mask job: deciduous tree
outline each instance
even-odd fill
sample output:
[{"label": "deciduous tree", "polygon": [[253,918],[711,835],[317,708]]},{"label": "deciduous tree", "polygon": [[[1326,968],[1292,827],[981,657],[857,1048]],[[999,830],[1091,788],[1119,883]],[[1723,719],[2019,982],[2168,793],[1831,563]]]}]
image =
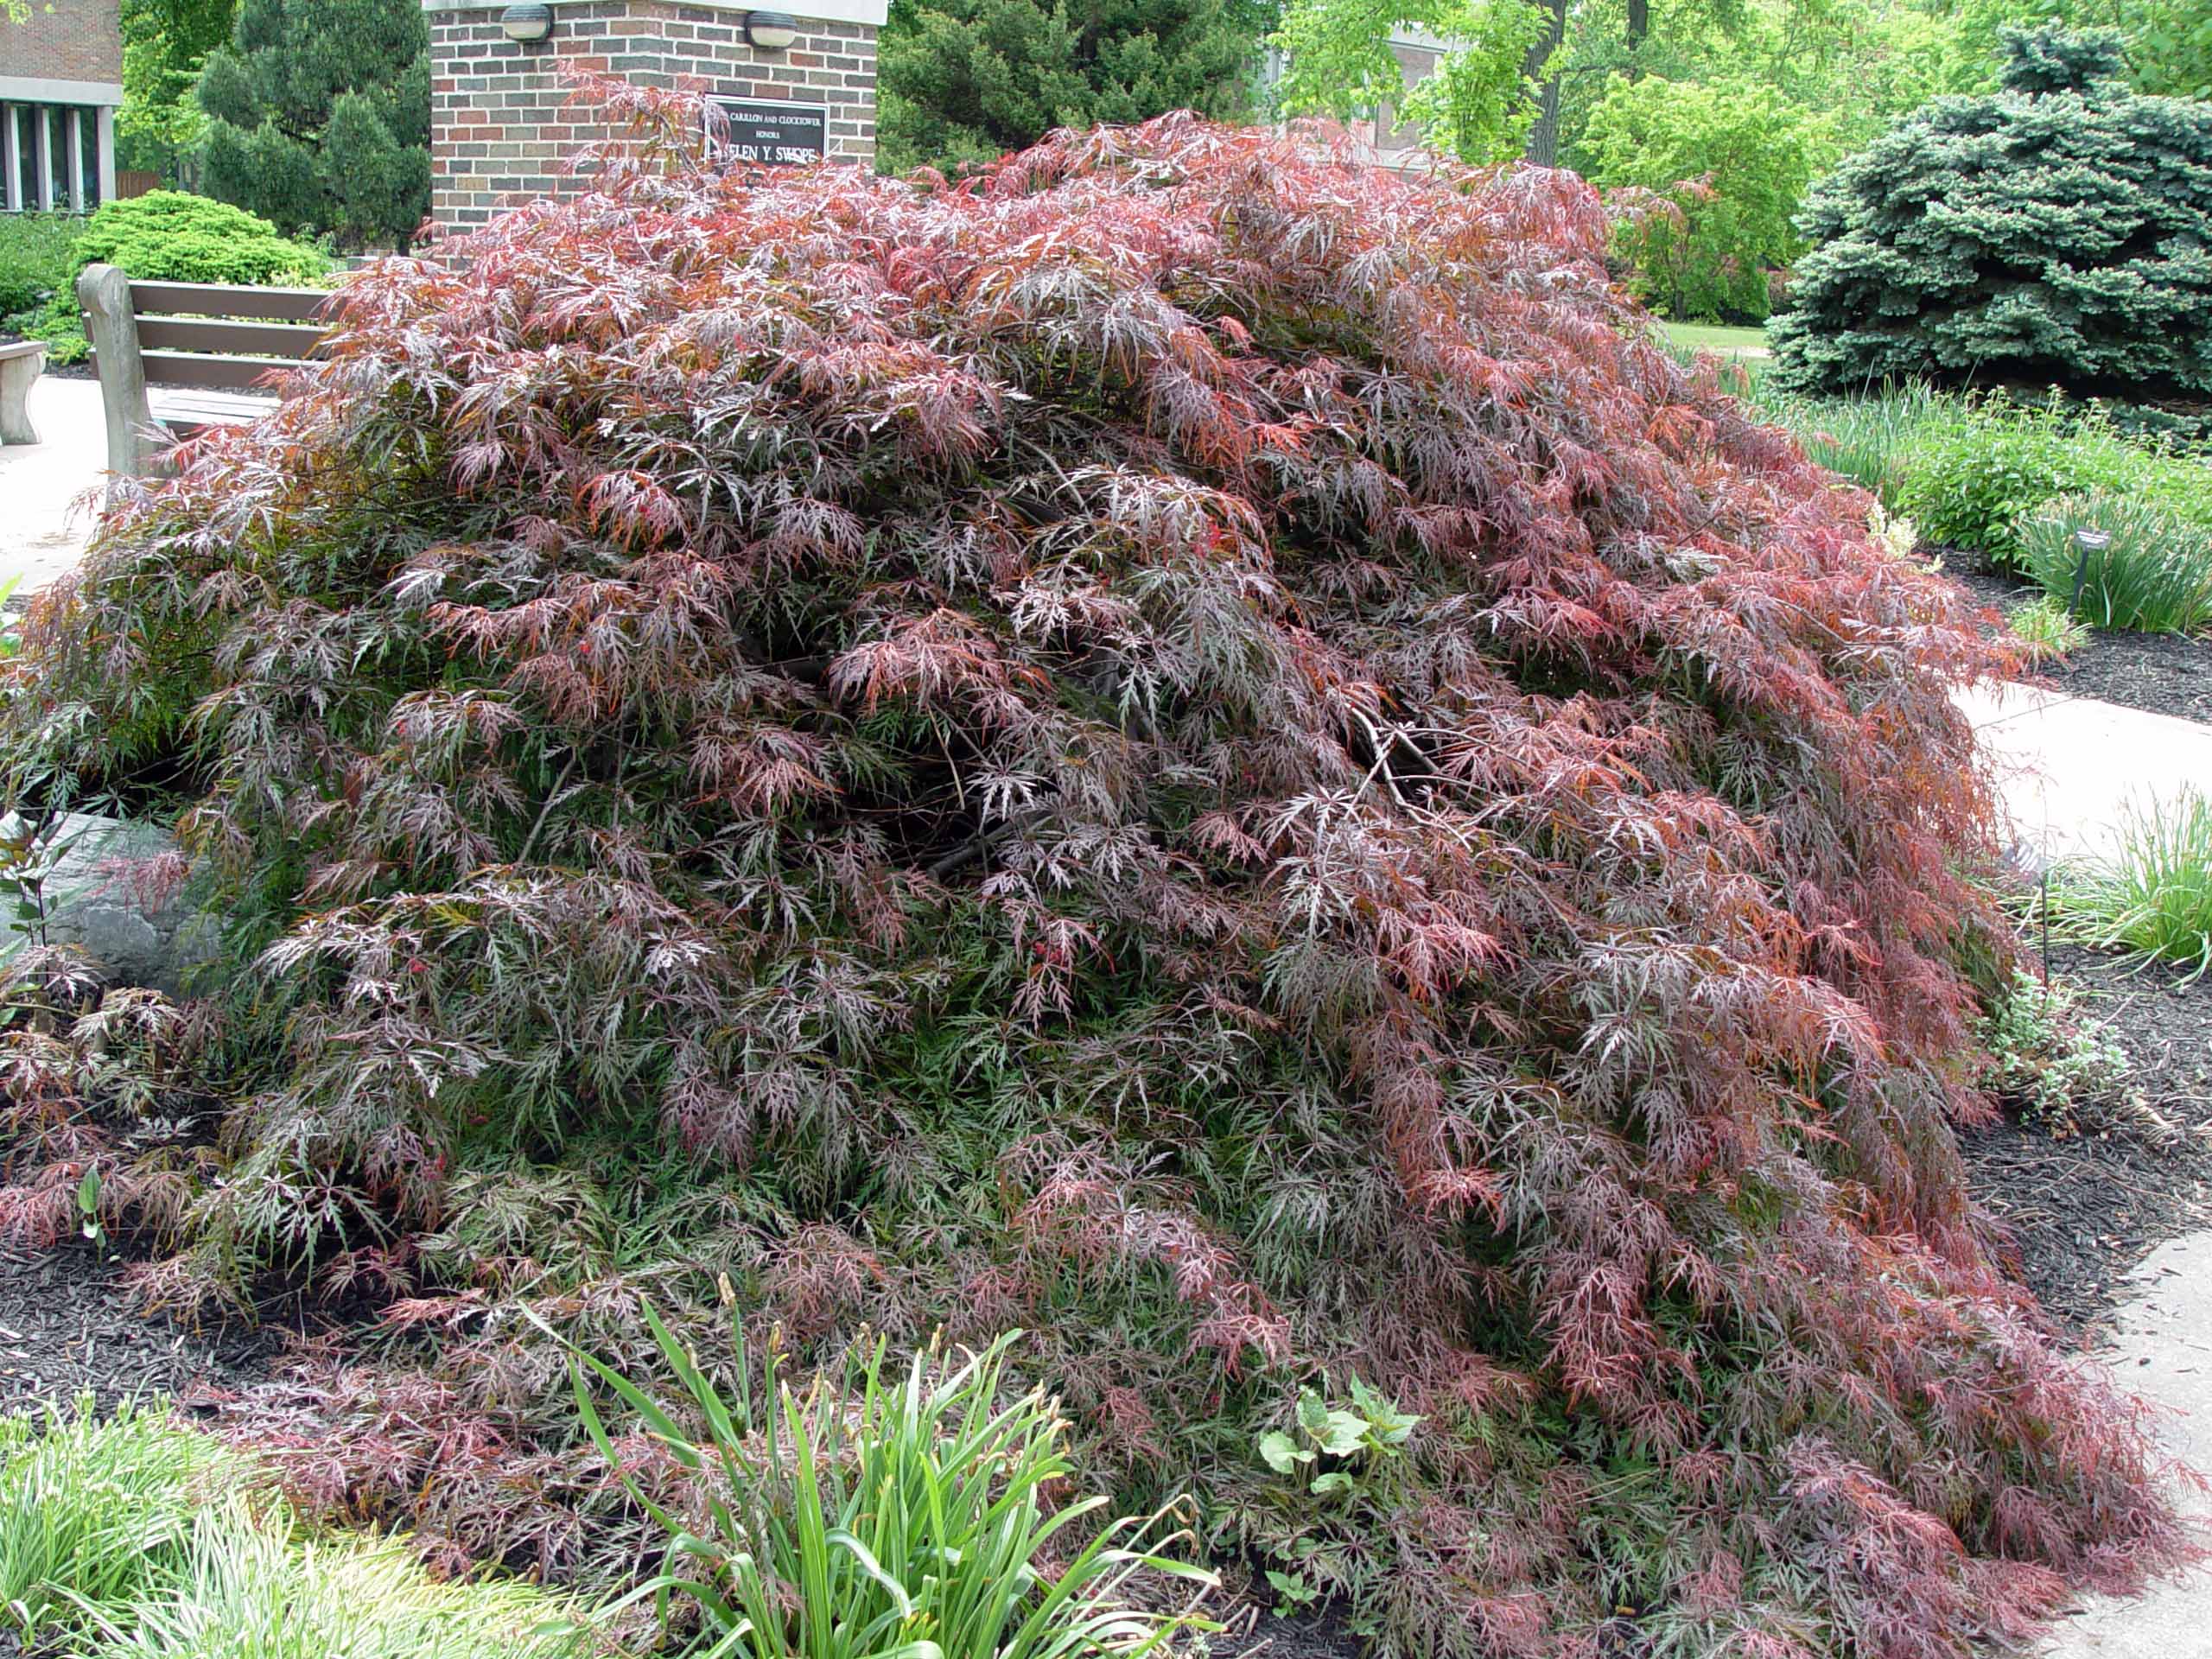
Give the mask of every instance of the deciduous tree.
[{"label": "deciduous tree", "polygon": [[[1974,876],[1998,855],[1992,805],[1954,690],[2009,665],[1951,585],[1869,542],[1866,503],[1654,342],[1606,271],[1607,216],[1580,181],[1535,168],[1403,178],[1272,135],[1181,118],[1053,139],[953,188],[823,168],[747,178],[699,171],[697,102],[629,89],[664,165],[613,168],[591,194],[511,214],[439,263],[390,260],[353,281],[323,358],[274,416],[182,450],[171,482],[125,489],[82,571],[34,599],[0,715],[17,788],[168,780],[226,918],[230,1122],[206,1166],[148,1143],[142,1102],[88,1108],[122,1023],[10,1043],[0,1230],[69,1230],[83,1164],[101,1172],[104,1220],[167,1247],[149,1281],[175,1297],[282,1265],[307,1294],[393,1299],[389,1324],[453,1333],[407,1415],[469,1410],[460,1482],[385,1476],[373,1497],[509,1505],[476,1548],[564,1535],[512,1506],[575,1488],[554,1446],[508,1482],[512,1441],[474,1424],[568,1392],[522,1307],[620,1351],[658,1286],[818,1353],[868,1326],[904,1344],[1031,1330],[1026,1351],[1081,1425],[1085,1473],[1137,1503],[1195,1488],[1210,1543],[1343,1595],[1384,1655],[1967,1655],[2025,1635],[2078,1584],[2123,1588],[2188,1553],[2132,1406],[2051,1336],[1990,1255],[1951,1128],[1992,1113],[1976,1083],[1977,983],[2003,982],[2010,934]],[[289,1433],[328,1469],[384,1415],[359,1392]],[[652,1215],[650,1272],[611,1218]]]},{"label": "deciduous tree", "polygon": [[1056,127],[1134,122],[1179,108],[1226,118],[1252,110],[1259,72],[1260,11],[1247,0],[893,0],[879,50],[879,158],[885,169],[897,172],[924,164],[947,169],[988,161],[1033,143]]}]

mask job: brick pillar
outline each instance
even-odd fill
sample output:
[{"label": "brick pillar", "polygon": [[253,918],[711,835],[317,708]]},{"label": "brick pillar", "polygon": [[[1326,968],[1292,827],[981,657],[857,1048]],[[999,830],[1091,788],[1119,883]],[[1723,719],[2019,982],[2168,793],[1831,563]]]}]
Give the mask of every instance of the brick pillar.
[{"label": "brick pillar", "polygon": [[811,0],[791,9],[799,36],[787,50],[757,49],[744,41],[744,22],[751,6],[671,0],[555,0],[553,33],[544,42],[525,46],[506,39],[499,21],[505,6],[477,0],[423,0],[431,38],[433,220],[457,232],[482,224],[502,208],[539,195],[575,194],[587,187],[560,166],[576,149],[612,134],[569,105],[569,92],[556,70],[561,61],[663,88],[696,76],[715,98],[741,101],[740,111],[804,143],[818,129],[828,157],[870,164],[874,152],[876,41],[887,0]]}]

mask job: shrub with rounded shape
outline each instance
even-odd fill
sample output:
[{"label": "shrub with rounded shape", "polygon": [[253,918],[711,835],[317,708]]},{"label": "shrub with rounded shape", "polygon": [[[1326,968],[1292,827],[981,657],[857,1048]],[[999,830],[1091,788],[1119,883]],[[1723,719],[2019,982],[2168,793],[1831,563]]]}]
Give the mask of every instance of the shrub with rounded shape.
[{"label": "shrub with rounded shape", "polygon": [[[823,168],[743,179],[685,171],[696,103],[626,92],[665,141],[578,200],[518,209],[442,264],[388,261],[351,283],[325,360],[264,423],[185,449],[174,481],[129,495],[77,577],[35,602],[8,707],[16,772],[193,779],[183,835],[232,881],[234,955],[259,958],[226,1046],[256,1087],[188,1223],[224,1261],[395,1262],[469,1169],[665,1136],[695,1160],[729,1296],[793,1342],[1030,1328],[1042,1375],[1084,1428],[1084,1471],[1132,1506],[1194,1485],[1213,1538],[1346,1593],[1386,1655],[1585,1653],[1623,1605],[1674,1651],[1957,1655],[2029,1626],[2075,1583],[2124,1587],[2186,1552],[2129,1403],[2050,1344],[2031,1300],[1990,1263],[1949,1124],[1983,1115],[1967,963],[2002,961],[2002,928],[1962,874],[1994,855],[1989,801],[1951,688],[2004,666],[1949,586],[1867,545],[1866,503],[1655,345],[1606,278],[1601,204],[1558,172],[1403,178],[1274,136],[1179,118],[1052,141],[950,189]],[[1262,1438],[1365,1400],[1416,1423],[1402,1444],[1270,1463]]]},{"label": "shrub with rounded shape", "polygon": [[329,269],[328,258],[314,246],[283,238],[273,224],[232,205],[180,192],[156,190],[140,197],[107,201],[93,213],[76,244],[73,257],[77,270],[93,264],[113,264],[138,280],[275,286],[309,283]]},{"label": "shrub with rounded shape", "polygon": [[1951,384],[2050,385],[2137,400],[2212,393],[2212,331],[2202,327],[2212,290],[2212,105],[2133,94],[2120,79],[2120,37],[2108,31],[2073,35],[2056,27],[2003,32],[2009,59],[2001,91],[1991,96],[1936,99],[1815,185],[1798,226],[1816,245],[1794,268],[1789,312],[1770,322],[1771,381],[1779,390],[1854,392],[1917,376]]}]

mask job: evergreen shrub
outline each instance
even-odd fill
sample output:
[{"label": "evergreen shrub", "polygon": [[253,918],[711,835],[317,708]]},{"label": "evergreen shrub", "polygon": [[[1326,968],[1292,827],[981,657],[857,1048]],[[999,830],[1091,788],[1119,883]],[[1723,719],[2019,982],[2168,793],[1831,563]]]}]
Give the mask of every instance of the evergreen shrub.
[{"label": "evergreen shrub", "polygon": [[696,101],[627,90],[659,141],[580,198],[518,210],[436,263],[388,260],[351,282],[327,357],[276,414],[186,448],[173,480],[126,491],[80,571],[34,601],[6,705],[5,756],[18,791],[167,787],[229,928],[219,1039],[163,1073],[214,1072],[235,1100],[212,1169],[142,1151],[97,1029],[18,1034],[0,1228],[52,1227],[56,1167],[101,1169],[104,1225],[166,1253],[142,1281],[173,1302],[280,1268],[307,1294],[388,1301],[378,1376],[313,1357],[263,1404],[305,1483],[359,1510],[416,1494],[458,1552],[572,1555],[614,1483],[546,1432],[565,1369],[518,1308],[639,1376],[646,1293],[704,1345],[716,1321],[827,1357],[868,1328],[905,1351],[1030,1330],[1024,1369],[1065,1402],[1079,1478],[1138,1514],[1192,1491],[1208,1548],[1347,1600],[1379,1655],[1968,1655],[2026,1635],[2080,1585],[2124,1590],[2189,1553],[2133,1406],[2051,1333],[1987,1252],[1952,1126],[1985,1120],[1974,971],[2000,984],[2009,934],[1970,875],[1998,857],[1992,807],[1953,689],[2010,665],[1948,583],[1868,545],[1863,502],[1656,345],[1606,274],[1607,215],[1566,173],[1399,175],[1192,118],[1056,137],[954,188],[819,168],[753,181],[696,172]]},{"label": "evergreen shrub", "polygon": [[208,119],[204,148],[205,176],[209,192],[285,226],[328,234],[346,246],[406,246],[429,211],[430,90],[428,27],[417,0],[239,0],[230,42],[211,54],[197,90]]},{"label": "evergreen shrub", "polygon": [[270,286],[311,285],[327,272],[331,262],[318,248],[280,235],[273,223],[226,203],[181,192],[156,191],[137,198],[106,202],[92,213],[74,247],[75,270],[97,263],[114,265],[139,280]]},{"label": "evergreen shrub", "polygon": [[2007,59],[2000,92],[1984,97],[1939,99],[1850,158],[1813,188],[1797,224],[1815,245],[1794,267],[1788,311],[1770,325],[1777,390],[1849,394],[1916,377],[1952,385],[2050,386],[2141,403],[2212,394],[2212,104],[2133,93],[2121,79],[2121,38],[2110,31],[2069,32],[2054,26],[2003,31]]}]

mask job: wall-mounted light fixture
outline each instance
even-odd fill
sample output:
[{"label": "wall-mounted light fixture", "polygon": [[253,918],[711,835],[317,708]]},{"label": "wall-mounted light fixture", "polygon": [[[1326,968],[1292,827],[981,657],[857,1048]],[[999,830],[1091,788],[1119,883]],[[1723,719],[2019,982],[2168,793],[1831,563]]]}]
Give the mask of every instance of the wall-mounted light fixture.
[{"label": "wall-mounted light fixture", "polygon": [[506,38],[519,43],[534,44],[544,41],[552,33],[554,20],[550,6],[531,0],[531,3],[510,4],[500,14],[500,23]]},{"label": "wall-mounted light fixture", "polygon": [[780,51],[789,48],[795,41],[798,35],[796,20],[792,16],[781,12],[760,10],[746,13],[743,22],[743,34],[747,44],[761,49]]}]

